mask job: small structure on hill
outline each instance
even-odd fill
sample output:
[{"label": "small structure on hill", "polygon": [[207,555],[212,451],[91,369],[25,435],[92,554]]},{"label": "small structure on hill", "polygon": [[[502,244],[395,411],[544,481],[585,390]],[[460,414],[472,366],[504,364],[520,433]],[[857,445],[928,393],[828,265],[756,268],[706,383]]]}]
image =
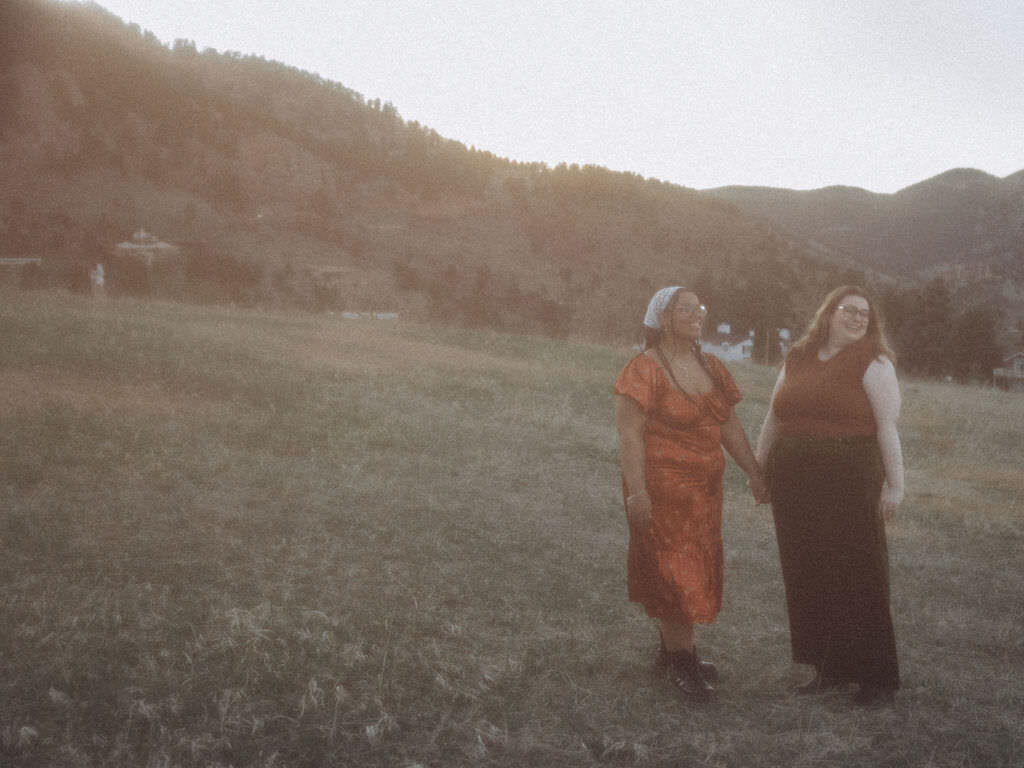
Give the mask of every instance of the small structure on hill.
[{"label": "small structure on hill", "polygon": [[180,246],[163,241],[141,228],[132,235],[130,240],[119,243],[111,248],[111,263],[104,276],[104,281],[109,282],[111,290],[131,294],[170,297],[180,295],[184,289],[185,273],[183,250]]},{"label": "small structure on hill", "polygon": [[96,264],[95,269],[89,271],[93,296],[103,296],[105,291],[105,276],[104,269],[102,264]]},{"label": "small structure on hill", "polygon": [[148,269],[155,263],[172,259],[177,259],[181,253],[180,247],[160,240],[143,229],[139,229],[132,235],[131,240],[122,242],[114,246],[114,251],[117,255],[137,258],[143,262]]},{"label": "small structure on hill", "polygon": [[792,341],[791,331],[787,328],[780,328],[778,331],[779,345],[782,358],[784,359],[790,348]]},{"label": "small structure on hill", "polygon": [[701,350],[714,355],[724,361],[751,360],[754,343],[754,332],[742,333],[733,333],[729,323],[720,323],[714,333],[709,334],[701,340]]},{"label": "small structure on hill", "polygon": [[[755,348],[755,331],[751,330],[746,333],[733,333],[730,323],[720,323],[714,333],[707,334],[701,341],[701,349],[725,361],[753,360]],[[775,329],[775,336],[766,343],[775,346],[768,350],[767,358],[769,362],[774,362],[778,359],[784,358],[790,346],[791,334],[788,328]]]},{"label": "small structure on hill", "polygon": [[1004,359],[1002,367],[993,370],[993,383],[998,387],[1010,391],[1024,391],[1024,351],[1019,351]]}]

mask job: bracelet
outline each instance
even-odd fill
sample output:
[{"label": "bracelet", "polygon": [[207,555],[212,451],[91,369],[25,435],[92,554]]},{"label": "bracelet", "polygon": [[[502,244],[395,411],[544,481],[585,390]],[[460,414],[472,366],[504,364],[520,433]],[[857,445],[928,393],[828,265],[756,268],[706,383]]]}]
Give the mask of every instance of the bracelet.
[{"label": "bracelet", "polygon": [[636,498],[641,495],[647,494],[649,495],[646,489],[631,495],[626,498],[626,503],[628,504],[632,502]]}]

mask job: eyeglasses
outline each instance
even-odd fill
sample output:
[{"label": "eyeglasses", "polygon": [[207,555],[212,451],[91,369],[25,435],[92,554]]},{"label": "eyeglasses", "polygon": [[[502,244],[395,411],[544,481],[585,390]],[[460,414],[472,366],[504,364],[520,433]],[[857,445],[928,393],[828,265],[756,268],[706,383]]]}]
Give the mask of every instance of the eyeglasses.
[{"label": "eyeglasses", "polygon": [[870,321],[870,309],[863,309],[850,305],[840,304],[837,308],[843,312],[849,320],[861,320]]},{"label": "eyeglasses", "polygon": [[709,313],[705,305],[686,305],[680,304],[675,306],[675,311],[679,312],[688,316],[693,316],[704,317]]}]

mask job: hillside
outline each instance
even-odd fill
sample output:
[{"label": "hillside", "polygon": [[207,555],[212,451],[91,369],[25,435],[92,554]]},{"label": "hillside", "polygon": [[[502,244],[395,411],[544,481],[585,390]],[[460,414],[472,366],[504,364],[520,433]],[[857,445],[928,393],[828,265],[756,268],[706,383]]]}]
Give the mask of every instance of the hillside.
[{"label": "hillside", "polygon": [[891,194],[875,194],[859,188],[837,186],[808,191],[754,187],[726,187],[707,190],[712,195],[730,202],[791,232],[815,240],[862,263],[911,275],[921,275],[956,264],[987,264],[998,270],[1009,270],[1024,259],[1024,171],[1001,179],[973,169],[954,169]]},{"label": "hillside", "polygon": [[[869,269],[874,268],[902,278],[913,287],[941,277],[950,291],[951,311],[965,313],[981,311],[991,314],[996,345],[1005,352],[1020,349],[1024,327],[1024,170],[1001,179],[974,169],[951,170],[891,194],[876,194],[858,188],[837,186],[807,191],[754,187],[726,187],[706,191],[717,199],[727,200],[784,231],[821,245],[828,252],[841,254]],[[908,341],[916,324],[911,307],[893,306],[894,314],[905,318],[904,339],[897,339],[905,351],[911,351],[925,340]],[[987,356],[997,360],[999,352]]]},{"label": "hillside", "polygon": [[440,136],[425,126],[404,120],[393,105],[365,98],[347,87],[266,59],[197,48],[189,39],[166,44],[93,4],[14,0],[6,4],[3,92],[10,109],[0,131],[0,255],[43,259],[37,282],[87,289],[87,269],[110,260],[110,248],[141,228],[183,248],[184,279],[167,286],[121,262],[108,263],[109,290],[187,300],[338,310],[399,309],[407,315],[454,324],[609,339],[631,332],[652,289],[671,281],[695,282],[713,301],[713,320],[728,320],[739,326],[793,323],[852,266],[829,250],[780,232],[729,203],[680,186],[602,168],[515,163]]}]

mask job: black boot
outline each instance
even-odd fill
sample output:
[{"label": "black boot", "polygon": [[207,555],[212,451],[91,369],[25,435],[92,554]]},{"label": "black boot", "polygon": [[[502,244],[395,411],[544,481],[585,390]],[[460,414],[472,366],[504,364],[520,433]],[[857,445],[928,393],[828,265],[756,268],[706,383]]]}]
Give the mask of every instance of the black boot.
[{"label": "black boot", "polygon": [[[719,682],[719,674],[716,665],[710,661],[700,660],[698,655],[698,665],[703,676],[707,681],[713,684]],[[655,672],[659,674],[666,672],[668,662],[667,653],[663,638],[660,637],[659,647],[656,654],[654,666]],[[694,646],[693,653],[697,657],[697,650]]]},{"label": "black boot", "polygon": [[714,684],[719,682],[719,674],[716,666],[714,663],[700,659],[696,647],[693,648],[693,653],[696,658],[700,670],[704,678],[710,683]]},{"label": "black boot", "polygon": [[692,651],[666,651],[666,677],[679,691],[689,698],[700,701],[707,701],[714,695],[715,689],[703,674],[697,658]]}]

